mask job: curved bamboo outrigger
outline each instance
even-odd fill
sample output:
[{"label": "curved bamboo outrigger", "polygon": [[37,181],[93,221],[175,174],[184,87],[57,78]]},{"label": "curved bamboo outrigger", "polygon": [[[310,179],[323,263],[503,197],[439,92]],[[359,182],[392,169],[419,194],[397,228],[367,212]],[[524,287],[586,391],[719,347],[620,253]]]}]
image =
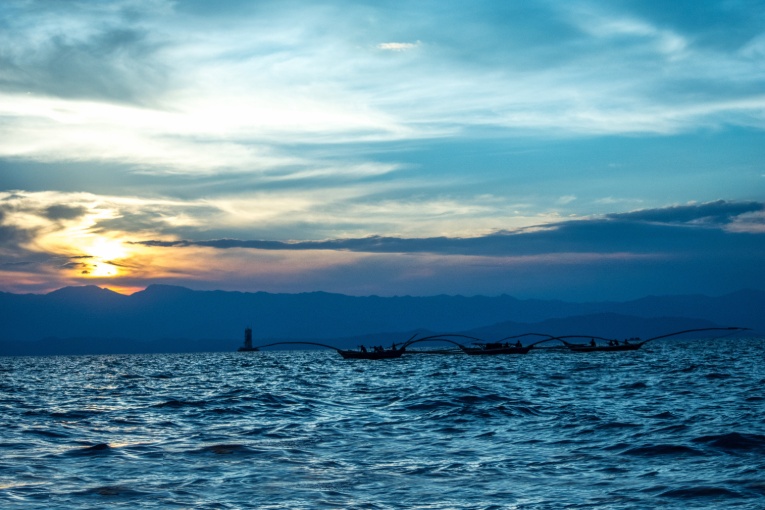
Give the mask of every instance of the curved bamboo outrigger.
[{"label": "curved bamboo outrigger", "polygon": [[341,349],[330,345],[316,342],[300,341],[282,341],[258,346],[253,348],[259,350],[263,348],[281,345],[310,345],[328,348],[333,350],[340,351]]},{"label": "curved bamboo outrigger", "polygon": [[499,342],[504,342],[509,340],[516,339],[528,336],[537,336],[548,337],[544,340],[533,343],[535,344],[540,343],[558,338],[552,335],[540,333],[535,333],[531,332],[531,333],[516,334],[511,336],[505,337],[499,340]]},{"label": "curved bamboo outrigger", "polygon": [[708,328],[704,328],[690,329],[668,334],[662,335],[645,340],[639,343],[642,345],[651,341],[687,333],[694,332],[709,331],[713,330],[734,331],[744,331],[751,330],[751,328],[739,327],[712,327]]},{"label": "curved bamboo outrigger", "polygon": [[739,331],[748,330],[751,328],[733,327],[709,327],[707,328],[697,328],[679,331],[650,338],[646,340],[631,343],[627,340],[620,344],[618,340],[613,340],[596,337],[590,337],[590,338],[609,341],[610,345],[574,344],[562,341],[572,352],[609,352],[632,351],[638,350],[647,343],[656,340],[670,337],[686,333],[708,331]]},{"label": "curved bamboo outrigger", "polygon": [[[485,355],[508,354],[527,354],[531,348],[530,346],[523,346],[503,344],[500,342],[484,342],[478,338],[461,334],[438,334],[411,341],[404,345],[408,346],[416,343],[426,341],[440,341],[450,343],[458,347],[464,353],[470,355]],[[449,337],[464,338],[472,340],[475,345],[479,345],[479,347],[469,347],[449,339]],[[519,337],[527,335],[518,335],[513,337],[509,337],[506,339]],[[433,353],[444,353],[444,351],[433,351]],[[450,353],[455,351],[449,351]]]},{"label": "curved bamboo outrigger", "polygon": [[[415,335],[402,345],[402,348],[407,348],[415,343],[426,342],[445,342],[454,345],[462,350],[465,346],[453,340],[450,340],[451,337],[458,338],[464,338],[476,341],[481,341],[478,338],[466,335],[446,333],[447,334],[442,334],[432,335],[414,340]],[[417,353],[429,353],[440,354],[446,351],[417,351]],[[456,352],[453,350],[449,351],[449,353]],[[412,351],[408,352],[412,354]]]}]

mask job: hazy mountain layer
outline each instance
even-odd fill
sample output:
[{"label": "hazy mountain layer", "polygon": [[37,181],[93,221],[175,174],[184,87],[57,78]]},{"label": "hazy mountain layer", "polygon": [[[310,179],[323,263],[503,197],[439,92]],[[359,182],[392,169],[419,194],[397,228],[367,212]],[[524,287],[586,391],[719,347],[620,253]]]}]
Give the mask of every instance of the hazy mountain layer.
[{"label": "hazy mountain layer", "polygon": [[[719,297],[697,296],[652,296],[628,302],[573,303],[560,301],[520,300],[506,295],[494,297],[435,296],[431,297],[355,297],[320,292],[297,294],[248,293],[216,291],[194,291],[180,287],[155,285],[129,296],[92,286],[64,288],[45,295],[0,293],[0,353],[28,352],[33,343],[43,351],[80,352],[131,352],[193,350],[227,350],[240,344],[244,327],[252,326],[257,344],[272,339],[310,339],[348,343],[402,341],[415,332],[464,332],[489,340],[530,331],[552,334],[582,334],[612,337],[653,336],[678,329],[713,325],[750,327],[758,334],[765,332],[765,292],[746,290]],[[93,339],[66,342],[72,349],[66,348],[55,339]]]}]

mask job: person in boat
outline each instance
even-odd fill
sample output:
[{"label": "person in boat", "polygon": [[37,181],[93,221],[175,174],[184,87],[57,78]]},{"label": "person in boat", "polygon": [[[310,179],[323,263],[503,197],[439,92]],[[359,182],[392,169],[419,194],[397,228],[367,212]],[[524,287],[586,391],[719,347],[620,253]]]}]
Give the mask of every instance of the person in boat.
[{"label": "person in boat", "polygon": [[629,339],[625,339],[624,341],[624,345],[628,345],[630,344]]},{"label": "person in boat", "polygon": [[521,342],[518,340],[515,345],[516,348],[521,348],[522,346]]},{"label": "person in boat", "polygon": [[364,345],[360,345],[360,350],[361,352],[366,353],[367,351],[366,347]]},{"label": "person in boat", "polygon": [[590,346],[595,347],[596,345],[596,343],[593,337],[592,339],[591,337]]},{"label": "person in boat", "polygon": [[394,341],[391,346],[391,351],[395,352],[397,350],[396,345],[396,344]]}]

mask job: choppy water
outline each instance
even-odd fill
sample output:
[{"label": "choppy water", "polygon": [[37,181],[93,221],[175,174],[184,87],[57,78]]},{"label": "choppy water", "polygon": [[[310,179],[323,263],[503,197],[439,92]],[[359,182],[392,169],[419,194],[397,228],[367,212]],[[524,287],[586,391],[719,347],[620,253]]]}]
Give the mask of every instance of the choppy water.
[{"label": "choppy water", "polygon": [[655,342],[636,352],[575,354],[563,352],[533,352],[524,356],[469,357],[462,355],[418,355],[383,361],[345,360],[332,351],[0,358],[0,508],[494,508],[549,509],[566,508],[765,508],[765,340],[728,339],[709,342]]}]

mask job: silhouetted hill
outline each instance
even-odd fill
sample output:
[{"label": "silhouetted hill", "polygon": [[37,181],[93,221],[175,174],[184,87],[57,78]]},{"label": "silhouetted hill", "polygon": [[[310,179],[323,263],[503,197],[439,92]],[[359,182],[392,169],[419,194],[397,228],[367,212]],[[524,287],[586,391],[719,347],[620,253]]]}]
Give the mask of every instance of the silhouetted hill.
[{"label": "silhouetted hill", "polygon": [[753,290],[742,290],[719,297],[711,297],[699,295],[689,296],[651,296],[624,303],[612,303],[607,305],[608,310],[613,312],[644,317],[671,316],[704,318],[718,323],[725,322],[735,324],[744,324],[761,332],[765,331],[765,292]]},{"label": "silhouetted hill", "polygon": [[69,343],[74,352],[93,351],[96,347],[110,345],[118,352],[133,343],[144,352],[159,350],[228,350],[240,344],[244,327],[253,326],[256,344],[269,339],[310,339],[332,343],[339,340],[358,343],[361,338],[384,338],[399,341],[409,336],[406,332],[425,330],[437,332],[472,332],[473,336],[492,339],[528,332],[528,328],[551,334],[581,334],[612,337],[652,336],[685,327],[676,325],[687,319],[694,324],[750,327],[761,335],[765,330],[765,292],[746,290],[719,297],[697,296],[652,296],[628,302],[570,303],[561,301],[521,300],[509,296],[355,297],[321,292],[290,294],[196,291],[177,286],[151,285],[144,290],[127,296],[93,286],[63,288],[45,295],[0,293],[0,353],[17,353],[35,345],[54,345],[62,339],[80,339],[79,344]]}]

